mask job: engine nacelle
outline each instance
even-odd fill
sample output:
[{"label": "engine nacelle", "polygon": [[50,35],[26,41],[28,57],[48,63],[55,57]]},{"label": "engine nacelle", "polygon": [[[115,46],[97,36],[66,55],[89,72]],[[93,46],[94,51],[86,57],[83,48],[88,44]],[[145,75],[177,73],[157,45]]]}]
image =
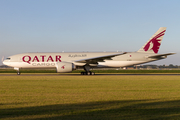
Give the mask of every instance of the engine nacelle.
[{"label": "engine nacelle", "polygon": [[56,64],[56,68],[57,72],[62,73],[73,72],[71,71],[76,69],[76,67],[73,63],[67,62],[57,62]]}]

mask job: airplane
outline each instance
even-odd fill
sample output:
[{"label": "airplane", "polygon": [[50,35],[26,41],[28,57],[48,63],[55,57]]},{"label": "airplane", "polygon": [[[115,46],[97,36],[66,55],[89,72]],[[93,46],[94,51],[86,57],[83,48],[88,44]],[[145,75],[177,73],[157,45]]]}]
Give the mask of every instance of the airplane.
[{"label": "airplane", "polygon": [[158,54],[159,49],[163,38],[166,31],[166,27],[160,27],[158,31],[137,51],[135,52],[76,52],[71,52],[43,53],[24,53],[11,56],[7,58],[3,61],[3,64],[12,67],[16,70],[17,70],[17,75],[20,75],[20,69],[25,68],[43,68],[41,69],[50,68],[56,68],[57,73],[64,73],[71,72],[77,68],[78,67],[83,67],[85,71],[86,72],[81,72],[82,75],[94,75],[95,73],[89,70],[93,67],[124,67],[136,65],[150,62],[167,58],[168,55],[172,55],[176,53],[174,53]]}]

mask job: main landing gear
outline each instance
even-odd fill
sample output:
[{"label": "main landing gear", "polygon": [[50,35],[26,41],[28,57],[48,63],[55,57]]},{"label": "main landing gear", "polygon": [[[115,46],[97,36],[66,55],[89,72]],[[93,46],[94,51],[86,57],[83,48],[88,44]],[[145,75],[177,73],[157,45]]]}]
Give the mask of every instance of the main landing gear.
[{"label": "main landing gear", "polygon": [[90,71],[88,72],[81,72],[81,75],[95,75],[95,73]]},{"label": "main landing gear", "polygon": [[81,75],[95,75],[95,73],[90,71],[90,66],[88,65],[86,65],[82,68],[84,68],[85,72],[81,72]]}]

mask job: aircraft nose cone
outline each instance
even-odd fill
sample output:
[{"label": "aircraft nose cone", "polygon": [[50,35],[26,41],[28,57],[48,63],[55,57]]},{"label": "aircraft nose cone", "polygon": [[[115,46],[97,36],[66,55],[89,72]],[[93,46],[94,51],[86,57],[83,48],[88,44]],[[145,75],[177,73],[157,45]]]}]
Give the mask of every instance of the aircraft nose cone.
[{"label": "aircraft nose cone", "polygon": [[9,64],[11,63],[6,60],[4,60],[3,63],[5,65],[11,65]]},{"label": "aircraft nose cone", "polygon": [[6,65],[6,61],[4,59],[3,64]]}]

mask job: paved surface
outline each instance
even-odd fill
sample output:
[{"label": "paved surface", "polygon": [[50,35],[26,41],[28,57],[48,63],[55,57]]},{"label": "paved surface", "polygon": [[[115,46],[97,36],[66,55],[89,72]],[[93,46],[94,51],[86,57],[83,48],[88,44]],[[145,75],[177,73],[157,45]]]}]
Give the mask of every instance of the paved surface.
[{"label": "paved surface", "polygon": [[41,74],[27,73],[23,73],[20,75],[15,74],[17,73],[0,73],[0,76],[180,76],[180,74],[178,73],[172,73],[168,74],[166,73],[162,74],[164,73],[158,74],[117,74],[119,73],[115,74],[116,73],[112,74],[108,74],[107,72],[107,74],[103,74],[99,73],[98,75],[98,73],[94,75],[88,75],[74,74],[70,73],[72,74],[55,74],[45,73]]}]

